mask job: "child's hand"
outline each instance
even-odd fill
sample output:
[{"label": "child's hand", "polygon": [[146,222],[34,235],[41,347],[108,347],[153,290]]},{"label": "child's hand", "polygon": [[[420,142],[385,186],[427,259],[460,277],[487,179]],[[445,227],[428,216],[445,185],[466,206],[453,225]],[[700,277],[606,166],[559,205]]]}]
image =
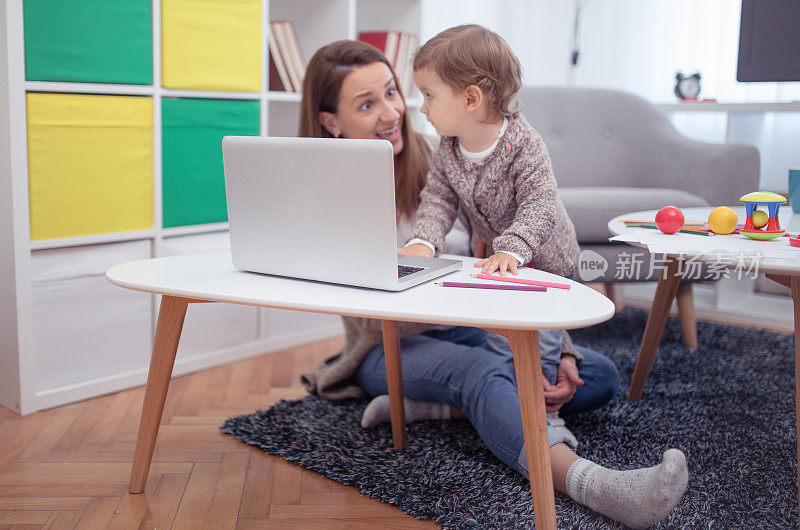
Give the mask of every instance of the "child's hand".
[{"label": "child's hand", "polygon": [[500,275],[505,275],[506,271],[510,271],[512,274],[517,275],[518,260],[510,255],[505,253],[499,252],[485,259],[479,261],[475,263],[474,267],[482,267],[481,273],[486,274],[491,274],[496,270],[500,269]]},{"label": "child's hand", "polygon": [[419,243],[411,245],[397,249],[398,254],[402,254],[419,256],[426,257],[433,257],[433,251],[426,245]]}]

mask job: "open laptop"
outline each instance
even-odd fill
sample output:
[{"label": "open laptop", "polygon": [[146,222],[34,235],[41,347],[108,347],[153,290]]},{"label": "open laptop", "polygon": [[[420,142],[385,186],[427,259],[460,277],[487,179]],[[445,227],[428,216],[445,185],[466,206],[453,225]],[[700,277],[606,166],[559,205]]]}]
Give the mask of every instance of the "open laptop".
[{"label": "open laptop", "polygon": [[226,136],[222,143],[232,257],[235,268],[246,271],[394,291],[402,290],[459,269],[463,264],[457,260],[397,255],[397,244],[392,144],[387,141],[373,140]]}]

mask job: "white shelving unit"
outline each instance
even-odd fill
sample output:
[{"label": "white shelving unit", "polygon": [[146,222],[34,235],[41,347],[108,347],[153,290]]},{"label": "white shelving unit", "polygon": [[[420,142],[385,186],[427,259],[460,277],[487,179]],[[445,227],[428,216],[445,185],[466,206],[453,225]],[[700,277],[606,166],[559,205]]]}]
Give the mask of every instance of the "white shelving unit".
[{"label": "white shelving unit", "polygon": [[[787,189],[786,174],[783,169],[787,163],[792,167],[800,162],[794,144],[794,137],[800,118],[800,101],[785,102],[693,103],[663,103],[657,105],[683,133],[702,141],[751,143],[757,146],[761,154],[761,188],[784,193]],[[788,127],[783,134],[777,134],[772,131],[779,122]]]},{"label": "white shelving unit", "polygon": [[[295,25],[306,61],[321,46],[335,40],[355,38],[359,31],[392,29],[420,33],[421,0],[262,0],[262,67],[260,92],[227,92],[167,89],[161,86],[161,0],[152,0],[153,85],[135,85],[26,81],[25,74],[22,0],[8,0],[0,6],[0,145],[2,220],[0,227],[0,348],[0,404],[21,415],[145,383],[158,305],[157,297],[121,290],[104,281],[105,269],[122,261],[229,248],[226,222],[162,229],[161,98],[209,98],[259,101],[260,107],[260,131],[261,135],[295,136],[299,120],[299,94],[271,91],[267,85],[269,61],[266,30],[270,20],[291,20]],[[153,229],[34,241],[30,240],[25,94],[29,92],[148,96],[153,99]],[[174,373],[181,374],[341,333],[339,317],[215,304],[196,304],[188,312]],[[411,112],[412,122],[419,127],[423,121],[418,112]],[[418,108],[420,99],[410,97],[409,108]]]},{"label": "white shelving unit", "polygon": [[664,103],[656,105],[665,112],[723,112],[732,114],[739,113],[791,112],[800,112],[800,102],[773,102],[757,103],[753,102],[749,103],[699,103]]}]

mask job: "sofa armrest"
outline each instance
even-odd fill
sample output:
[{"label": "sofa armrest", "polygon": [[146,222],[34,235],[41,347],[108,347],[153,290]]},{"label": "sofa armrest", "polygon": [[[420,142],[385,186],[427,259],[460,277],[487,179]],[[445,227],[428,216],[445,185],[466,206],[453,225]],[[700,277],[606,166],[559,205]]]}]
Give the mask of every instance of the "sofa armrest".
[{"label": "sofa armrest", "polygon": [[682,190],[657,188],[591,187],[559,187],[559,194],[575,227],[577,237],[579,244],[592,243],[607,243],[610,235],[606,224],[613,218],[629,212],[653,209],[659,209],[664,206],[669,205],[680,207],[709,206],[703,198]]},{"label": "sofa armrest", "polygon": [[720,144],[697,141],[678,135],[652,143],[652,150],[642,158],[646,161],[637,184],[646,187],[670,188],[684,190],[703,198],[712,206],[739,206],[739,198],[746,193],[758,190],[759,183],[760,161],[759,152],[755,146],[743,144]]}]

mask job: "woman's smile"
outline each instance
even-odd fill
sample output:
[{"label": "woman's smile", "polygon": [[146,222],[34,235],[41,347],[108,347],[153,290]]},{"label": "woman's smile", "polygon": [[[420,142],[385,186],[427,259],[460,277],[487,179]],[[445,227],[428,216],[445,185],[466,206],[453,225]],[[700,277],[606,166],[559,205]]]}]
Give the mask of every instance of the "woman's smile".
[{"label": "woman's smile", "polygon": [[394,144],[400,137],[400,128],[399,123],[395,123],[393,126],[380,130],[376,133],[378,137],[389,141]]}]

